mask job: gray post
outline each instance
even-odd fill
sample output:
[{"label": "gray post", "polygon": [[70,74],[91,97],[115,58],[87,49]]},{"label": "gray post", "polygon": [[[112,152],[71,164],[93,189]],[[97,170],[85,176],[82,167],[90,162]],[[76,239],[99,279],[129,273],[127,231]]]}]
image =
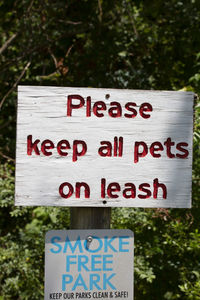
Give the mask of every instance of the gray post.
[{"label": "gray post", "polygon": [[91,207],[71,207],[70,212],[70,229],[110,229],[111,212],[111,208]]}]

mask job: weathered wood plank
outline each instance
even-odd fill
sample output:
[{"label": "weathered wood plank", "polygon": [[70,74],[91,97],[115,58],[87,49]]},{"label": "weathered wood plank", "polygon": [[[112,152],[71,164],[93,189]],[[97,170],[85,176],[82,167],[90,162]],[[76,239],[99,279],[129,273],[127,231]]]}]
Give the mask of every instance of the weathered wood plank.
[{"label": "weathered wood plank", "polygon": [[[16,162],[16,188],[15,201],[16,205],[36,205],[110,207],[114,206],[131,207],[191,207],[192,140],[193,118],[193,102],[194,94],[190,92],[152,91],[76,88],[19,86],[18,99],[17,139]],[[103,113],[104,117],[97,117],[92,111],[90,117],[86,117],[86,105],[78,109],[72,110],[72,116],[67,116],[67,101],[69,95],[80,95],[85,101],[90,95],[92,107],[96,101],[104,101],[107,110],[100,110],[96,107],[98,113]],[[102,141],[111,141],[113,152],[114,137],[123,137],[123,157],[103,157],[97,154]],[[76,182],[86,182],[90,188],[90,198],[85,198],[83,186],[79,198],[74,194],[68,198],[61,197],[59,190],[60,185],[65,182],[69,182],[75,190]],[[118,198],[112,198],[106,193],[105,198],[101,197],[102,178],[106,179],[106,190],[110,183],[114,182],[120,185],[120,191],[109,191],[113,196],[117,194]],[[87,152],[82,156],[77,156],[77,161],[73,161],[73,143],[76,140],[84,141],[87,146]],[[114,118],[107,114],[112,101],[121,103],[123,116]],[[136,154],[136,142],[144,142],[148,152],[144,157],[138,157],[138,162],[133,162]],[[134,183],[136,190],[136,196],[131,198],[124,198],[123,193],[126,183]],[[71,148],[62,152],[68,152],[67,156],[60,155],[56,147],[60,140],[67,140]],[[46,152],[53,152],[48,156],[41,151],[41,143],[46,140],[50,140],[54,145],[55,149],[48,149],[46,144]],[[143,115],[150,115],[150,118],[142,118],[140,108],[143,103],[149,103],[152,107],[152,111],[144,111]],[[39,141],[32,149],[31,155],[27,155],[27,136],[31,136],[31,142]],[[151,196],[144,199],[138,197],[138,195],[146,195],[145,187],[151,192]],[[125,104],[132,101],[137,105],[132,107],[132,111],[126,109]],[[158,184],[165,184],[167,191],[167,198],[163,200],[164,190]],[[159,142],[163,149],[157,150],[151,145],[155,142]],[[133,113],[133,108],[138,114],[133,118],[128,118],[123,115]],[[153,196],[156,183],[155,179],[158,179],[157,188],[158,192],[156,200]],[[161,155],[161,157],[153,157],[150,151]],[[150,186],[142,186],[142,192],[138,189],[143,182]],[[62,191],[65,195],[69,192],[66,186]],[[79,100],[72,99],[74,104],[80,104]],[[143,152],[144,148],[140,143],[139,152]],[[80,144],[77,149],[80,153],[83,149]],[[40,155],[36,155],[35,150],[39,149]],[[170,146],[170,141],[175,144]],[[126,191],[126,196],[130,194]],[[176,157],[170,158],[171,155]]]}]

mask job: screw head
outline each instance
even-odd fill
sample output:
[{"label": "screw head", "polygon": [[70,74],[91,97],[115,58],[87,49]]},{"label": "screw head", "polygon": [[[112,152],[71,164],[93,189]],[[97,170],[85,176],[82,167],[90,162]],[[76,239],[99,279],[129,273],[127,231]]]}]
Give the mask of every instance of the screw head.
[{"label": "screw head", "polygon": [[87,242],[91,243],[93,239],[92,236],[88,236],[87,238]]}]

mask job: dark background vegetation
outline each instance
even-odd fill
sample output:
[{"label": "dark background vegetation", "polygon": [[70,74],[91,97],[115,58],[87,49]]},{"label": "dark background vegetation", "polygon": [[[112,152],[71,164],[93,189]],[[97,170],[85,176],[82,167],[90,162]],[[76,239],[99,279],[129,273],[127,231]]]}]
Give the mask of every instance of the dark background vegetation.
[{"label": "dark background vegetation", "polygon": [[[0,103],[1,108],[0,127],[0,292],[0,300],[19,299],[35,300],[43,298],[44,274],[44,235],[47,230],[69,228],[69,208],[34,207],[14,207],[14,176],[17,84],[120,88],[140,89],[191,90],[198,94],[200,89],[200,0],[140,0],[132,1],[126,0],[0,0]],[[136,300],[179,299],[200,299],[200,207],[199,202],[200,186],[200,102],[197,98],[195,110],[193,181],[192,209],[112,209],[112,228],[129,228],[135,232],[135,282],[134,287]]]}]

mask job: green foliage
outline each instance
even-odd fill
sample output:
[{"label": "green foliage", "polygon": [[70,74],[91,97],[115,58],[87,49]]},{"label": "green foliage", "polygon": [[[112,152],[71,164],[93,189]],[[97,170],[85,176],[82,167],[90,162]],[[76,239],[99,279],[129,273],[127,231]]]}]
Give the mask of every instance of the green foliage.
[{"label": "green foliage", "polygon": [[[200,2],[195,0],[177,1],[164,1],[158,0],[146,1],[116,0],[102,1],[49,0],[41,1],[37,0],[5,1],[0,0],[0,80],[1,87],[0,94],[1,111],[0,126],[0,255],[0,300],[19,299],[43,299],[44,253],[44,236],[47,230],[69,228],[69,208],[42,207],[14,207],[14,169],[13,162],[15,154],[16,89],[17,84],[99,87],[121,88],[190,90],[200,94],[200,37],[199,33],[200,23]],[[135,300],[176,299],[200,299],[200,220],[200,212],[199,202],[200,188],[200,102],[197,98],[195,108],[193,164],[193,209],[112,209],[112,228],[128,228],[134,231],[135,237]]]},{"label": "green foliage", "polygon": [[3,300],[16,299],[32,300],[43,299],[44,284],[43,280],[44,276],[44,238],[45,234],[48,230],[65,228],[69,230],[69,209],[67,208],[62,209],[45,207],[25,208],[14,206],[14,185],[13,166],[9,164],[0,165],[0,220],[1,224],[0,251],[0,294]]},{"label": "green foliage", "polygon": [[196,227],[191,211],[185,210],[180,212],[176,209],[113,209],[113,226],[119,229],[119,224],[118,220],[120,220],[120,228],[128,228],[133,230],[135,237],[135,299],[180,299],[200,299],[200,292],[199,288],[200,280],[199,276],[200,266],[199,260],[200,254],[200,233]]}]

